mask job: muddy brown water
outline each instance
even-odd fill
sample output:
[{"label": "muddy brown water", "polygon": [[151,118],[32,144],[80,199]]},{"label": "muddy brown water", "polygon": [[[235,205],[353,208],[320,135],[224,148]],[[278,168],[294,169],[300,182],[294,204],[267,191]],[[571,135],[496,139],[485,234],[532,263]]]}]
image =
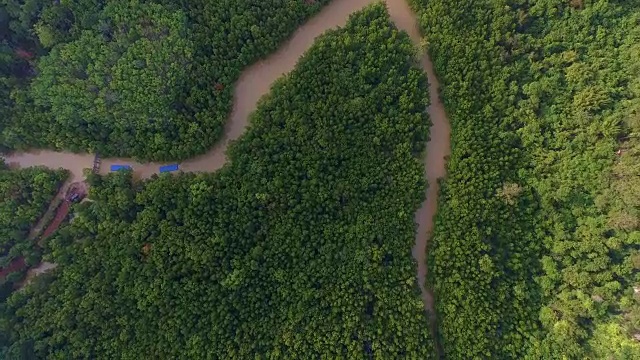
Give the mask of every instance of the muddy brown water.
[{"label": "muddy brown water", "polygon": [[[223,139],[207,153],[180,163],[180,170],[187,172],[212,172],[222,167],[226,160],[225,151],[230,141],[237,139],[244,131],[248,123],[249,114],[255,109],[258,101],[264,94],[268,93],[274,81],[294,68],[299,58],[311,47],[315,38],[329,29],[344,25],[350,15],[377,0],[334,0],[317,15],[312,18],[302,26],[273,54],[249,67],[244,71],[235,85],[233,110],[227,123]],[[438,179],[445,175],[445,160],[450,152],[449,134],[450,130],[447,118],[438,91],[439,86],[429,57],[425,54],[419,61],[428,75],[431,105],[428,110],[433,123],[425,157],[425,175],[429,184],[426,194],[426,199],[415,215],[415,220],[418,225],[416,240],[412,253],[418,264],[417,278],[426,310],[433,311],[433,298],[424,286],[427,269],[425,260],[426,256],[425,248],[433,226],[433,218],[437,209]],[[52,168],[65,168],[72,172],[71,182],[80,180],[83,176],[83,169],[92,167],[94,155],[90,154],[77,154],[44,150],[12,154],[6,157],[7,164],[22,167],[42,165]],[[408,33],[416,46],[420,46],[421,38],[417,24],[417,19],[405,0],[386,0],[391,18],[398,28]],[[128,159],[118,159],[111,158],[102,160],[100,173],[107,173],[111,164],[124,164],[132,166],[136,175],[142,178],[146,178],[158,172],[161,163],[141,163]]]}]

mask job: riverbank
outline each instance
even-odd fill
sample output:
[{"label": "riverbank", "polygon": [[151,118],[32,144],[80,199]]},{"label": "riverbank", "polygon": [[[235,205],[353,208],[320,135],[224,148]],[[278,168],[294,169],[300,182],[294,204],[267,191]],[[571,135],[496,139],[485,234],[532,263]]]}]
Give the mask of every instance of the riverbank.
[{"label": "riverbank", "polygon": [[[328,30],[345,24],[350,14],[375,1],[371,0],[334,0],[318,14],[298,29],[291,38],[280,47],[276,52],[246,69],[235,86],[233,109],[227,122],[223,139],[207,153],[180,163],[180,169],[184,172],[213,172],[222,167],[226,161],[225,152],[229,144],[243,134],[248,124],[249,115],[254,111],[260,98],[269,92],[271,85],[280,77],[294,68],[298,60],[312,45],[316,37]],[[445,162],[450,150],[448,121],[438,94],[438,83],[429,57],[425,54],[420,60],[421,65],[427,74],[430,84],[430,106],[428,110],[433,124],[430,131],[430,140],[427,144],[425,161],[425,173],[429,186],[426,191],[426,199],[414,217],[418,225],[415,244],[412,253],[418,264],[417,279],[426,309],[433,315],[433,298],[424,285],[427,271],[426,260],[426,245],[433,226],[433,218],[437,209],[438,179],[445,175]],[[25,167],[39,165],[55,168],[63,167],[71,172],[71,181],[77,181],[83,178],[83,169],[92,167],[94,154],[76,154],[43,150],[24,153],[17,153],[6,157],[6,162],[11,166]],[[416,17],[409,7],[405,0],[390,0],[386,2],[391,18],[399,29],[407,32],[416,46],[420,46],[421,40]],[[142,163],[129,159],[114,159],[104,158],[101,164],[100,173],[105,174],[113,164],[130,165],[137,177],[147,178],[159,172],[159,167],[166,163]]]}]

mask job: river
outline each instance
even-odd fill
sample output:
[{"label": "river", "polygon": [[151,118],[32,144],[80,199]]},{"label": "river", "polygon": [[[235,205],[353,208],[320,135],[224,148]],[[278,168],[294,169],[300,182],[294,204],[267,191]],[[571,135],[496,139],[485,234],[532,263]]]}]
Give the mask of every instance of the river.
[{"label": "river", "polygon": [[[333,0],[319,13],[299,28],[275,53],[245,69],[235,85],[233,110],[227,122],[223,139],[207,153],[180,163],[181,170],[185,172],[212,172],[220,168],[226,161],[225,151],[230,141],[237,139],[244,131],[248,123],[249,114],[255,110],[258,100],[269,91],[274,81],[294,68],[299,58],[311,47],[315,38],[329,29],[344,25],[350,14],[378,0]],[[439,85],[429,58],[426,54],[421,59],[421,64],[429,79],[430,100],[431,104],[428,110],[433,124],[430,130],[430,141],[426,144],[425,173],[429,186],[426,192],[426,199],[414,217],[418,226],[415,243],[412,253],[418,264],[417,277],[425,307],[433,315],[433,297],[424,286],[427,271],[425,247],[433,226],[433,220],[437,207],[438,179],[445,175],[445,161],[450,152],[450,127],[438,91]],[[83,169],[92,167],[94,154],[77,154],[44,150],[12,154],[6,157],[6,161],[9,165],[23,167],[41,165],[53,168],[65,168],[71,172],[72,182],[83,179]],[[416,17],[409,7],[405,0],[386,0],[391,18],[398,28],[408,33],[415,44],[419,47],[421,40]],[[136,176],[146,178],[158,172],[160,163],[141,163],[128,159],[103,158],[100,173],[108,173],[111,164],[124,164],[132,166]]]}]

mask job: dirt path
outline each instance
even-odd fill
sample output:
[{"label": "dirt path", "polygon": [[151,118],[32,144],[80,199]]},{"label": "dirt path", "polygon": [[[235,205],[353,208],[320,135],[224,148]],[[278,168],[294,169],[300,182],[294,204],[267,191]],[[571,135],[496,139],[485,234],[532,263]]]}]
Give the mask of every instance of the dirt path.
[{"label": "dirt path", "polygon": [[39,265],[28,270],[26,276],[21,282],[16,285],[16,289],[21,290],[32,281],[34,277],[45,273],[57,267],[57,265],[53,263],[47,262],[41,262]]},{"label": "dirt path", "polygon": [[72,181],[69,179],[63,183],[55,197],[51,201],[46,211],[39,219],[35,226],[32,227],[28,235],[28,240],[33,240],[40,234],[41,234],[47,220],[52,218],[53,214],[56,210],[59,203],[63,200],[67,190]]},{"label": "dirt path", "polygon": [[[248,116],[256,107],[258,100],[269,91],[272,83],[284,74],[293,69],[298,60],[311,46],[315,38],[329,29],[344,25],[350,14],[377,0],[334,0],[318,14],[298,29],[289,40],[280,47],[276,52],[246,69],[235,85],[233,109],[225,129],[225,136],[217,145],[205,154],[192,158],[180,164],[181,170],[188,172],[211,172],[220,168],[226,161],[225,151],[230,141],[237,139],[244,131],[248,122]],[[431,138],[427,145],[427,155],[425,159],[425,174],[429,184],[425,201],[415,216],[418,227],[415,245],[412,252],[418,264],[417,277],[426,309],[433,313],[433,298],[424,286],[427,271],[425,247],[433,225],[433,218],[437,209],[438,179],[445,175],[445,160],[450,152],[449,134],[450,129],[438,91],[438,83],[429,57],[426,55],[421,58],[421,64],[428,76],[430,83],[430,95],[431,105],[428,110],[433,124],[431,128]],[[77,181],[83,177],[82,169],[92,167],[94,156],[90,154],[73,154],[64,152],[44,151],[14,154],[6,158],[7,163],[23,167],[43,165],[53,168],[62,167],[72,171],[72,181]],[[411,11],[405,0],[387,0],[386,2],[392,19],[398,28],[407,32],[418,47],[421,41],[415,14]],[[127,159],[106,159],[102,159],[101,173],[107,173],[111,164],[126,164],[132,166],[136,175],[142,178],[148,177],[158,172],[160,163],[140,163]]]}]

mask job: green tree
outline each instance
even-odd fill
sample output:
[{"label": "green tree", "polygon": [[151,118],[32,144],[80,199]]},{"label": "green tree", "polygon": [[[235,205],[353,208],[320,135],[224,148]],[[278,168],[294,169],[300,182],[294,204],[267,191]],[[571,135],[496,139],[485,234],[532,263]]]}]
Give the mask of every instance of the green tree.
[{"label": "green tree", "polygon": [[2,323],[7,354],[23,359],[29,351],[36,357],[128,358],[142,353],[159,358],[179,357],[232,359],[263,358],[435,358],[427,317],[415,278],[416,266],[410,254],[416,227],[413,216],[423,199],[425,183],[420,153],[428,136],[429,120],[426,111],[428,95],[426,78],[413,62],[415,52],[407,35],[394,28],[383,4],[373,5],[352,16],[346,26],[321,36],[289,75],[278,81],[251,118],[249,130],[228,149],[229,163],[215,174],[160,175],[143,182],[134,181],[130,172],[120,172],[104,177],[90,176],[90,201],[80,205],[78,216],[49,242],[47,254],[59,267],[7,301]]}]

